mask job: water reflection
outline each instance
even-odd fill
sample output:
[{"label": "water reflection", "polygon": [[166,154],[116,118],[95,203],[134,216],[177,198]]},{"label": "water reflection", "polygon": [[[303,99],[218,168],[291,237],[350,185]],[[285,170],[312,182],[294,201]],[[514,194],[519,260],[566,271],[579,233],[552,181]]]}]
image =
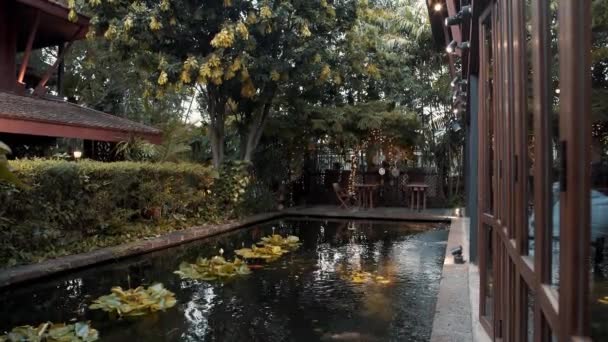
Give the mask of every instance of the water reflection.
[{"label": "water reflection", "polygon": [[[18,325],[36,323],[49,320],[58,322],[80,319],[90,320],[100,331],[104,341],[301,341],[353,339],[372,341],[398,340],[425,341],[429,339],[445,250],[446,230],[439,224],[401,224],[337,221],[294,221],[288,220],[241,230],[202,241],[79,272],[33,285],[12,288],[0,293],[0,331]],[[232,258],[232,251],[244,244],[249,245],[273,231],[279,234],[293,234],[299,236],[303,244],[300,249],[256,270],[250,275],[220,283],[181,280],[172,273],[182,261],[194,260],[198,256],[212,256],[222,247],[225,257]],[[86,310],[86,305],[113,286],[147,286],[157,280],[176,293],[178,304],[169,311],[135,319],[111,320],[103,313]],[[383,282],[353,283],[347,275],[354,271],[364,271],[383,276]]]}]

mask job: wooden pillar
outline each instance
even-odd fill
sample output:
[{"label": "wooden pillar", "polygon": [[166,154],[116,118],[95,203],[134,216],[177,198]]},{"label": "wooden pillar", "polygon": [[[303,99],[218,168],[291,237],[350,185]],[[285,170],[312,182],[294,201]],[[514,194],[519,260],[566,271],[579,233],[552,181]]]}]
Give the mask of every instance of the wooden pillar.
[{"label": "wooden pillar", "polygon": [[59,49],[57,58],[54,64],[48,68],[36,87],[34,93],[35,95],[40,96],[45,94],[45,88],[46,84],[54,72],[59,66],[63,60],[65,54],[69,49],[73,43],[76,38],[81,34],[83,30],[86,30],[86,27],[81,27],[76,32],[70,40],[64,45],[63,49]]},{"label": "wooden pillar", "polygon": [[15,89],[16,81],[16,66],[15,62],[17,46],[17,32],[16,30],[14,2],[8,1],[0,1],[0,90],[5,91],[12,91]]},{"label": "wooden pillar", "polygon": [[27,68],[31,54],[33,44],[37,31],[39,25],[40,17],[40,9],[36,13],[36,17],[33,26],[31,27],[26,47],[21,64],[21,65],[17,79],[18,83],[22,84]]},{"label": "wooden pillar", "polygon": [[[64,94],[64,89],[63,85],[64,81],[64,73],[65,71],[64,58],[62,58],[58,66],[57,73],[57,87],[56,91],[61,98]],[[62,56],[64,55],[64,51],[63,51],[65,48],[63,44],[62,44],[58,46],[58,55]]]}]

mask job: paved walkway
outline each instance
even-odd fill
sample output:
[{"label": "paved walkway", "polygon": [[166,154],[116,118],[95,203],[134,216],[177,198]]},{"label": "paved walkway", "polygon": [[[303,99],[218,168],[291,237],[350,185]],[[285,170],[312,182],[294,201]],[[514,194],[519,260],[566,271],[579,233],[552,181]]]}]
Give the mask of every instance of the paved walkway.
[{"label": "paved walkway", "polygon": [[[471,303],[469,293],[469,267],[468,262],[469,255],[465,223],[465,219],[453,219],[451,226],[446,249],[446,253],[436,308],[431,339],[432,342],[464,342],[473,341]],[[462,246],[465,264],[455,264],[450,250],[459,246]]]},{"label": "paved walkway", "polygon": [[375,219],[398,220],[433,221],[448,221],[456,217],[460,216],[460,209],[428,209],[420,212],[402,207],[380,207],[368,209],[355,208],[343,209],[337,206],[325,205],[318,206],[312,206],[289,208],[284,211],[287,215],[292,216],[326,217],[345,218]]}]

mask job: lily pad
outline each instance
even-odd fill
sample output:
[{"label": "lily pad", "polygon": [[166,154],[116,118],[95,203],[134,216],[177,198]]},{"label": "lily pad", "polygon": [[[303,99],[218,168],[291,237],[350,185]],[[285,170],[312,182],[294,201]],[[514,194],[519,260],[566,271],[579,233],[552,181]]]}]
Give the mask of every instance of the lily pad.
[{"label": "lily pad", "polygon": [[21,342],[25,341],[30,342],[90,342],[99,340],[99,334],[97,330],[92,328],[88,322],[78,322],[74,324],[56,324],[49,322],[40,324],[36,327],[28,325],[13,328],[7,335],[0,335],[0,342]]},{"label": "lily pad", "polygon": [[220,256],[217,256],[210,259],[202,258],[198,258],[194,264],[190,263],[182,262],[179,267],[179,269],[173,273],[178,274],[182,279],[209,280],[208,281],[220,279],[231,278],[238,275],[245,275],[251,273],[249,267],[240,258],[236,258],[231,263]]},{"label": "lily pad", "polygon": [[267,246],[277,246],[283,249],[291,251],[295,250],[301,246],[301,244],[298,237],[291,235],[286,237],[282,237],[281,235],[274,234],[269,236],[261,238],[262,241],[258,242],[258,245]]},{"label": "lily pad", "polygon": [[351,283],[358,284],[365,284],[372,283],[381,284],[385,285],[390,283],[391,281],[385,277],[380,275],[375,275],[369,272],[361,271],[354,271],[346,275],[345,279],[350,281]]},{"label": "lily pad", "polygon": [[235,251],[235,254],[245,259],[259,259],[267,261],[272,261],[277,259],[283,255],[289,252],[289,251],[282,248],[280,246],[266,245],[259,247],[255,245],[252,245],[251,248],[243,248]]},{"label": "lily pad", "polygon": [[112,313],[116,313],[120,316],[140,316],[159,311],[163,311],[174,306],[177,302],[174,293],[164,288],[162,284],[158,283],[151,286],[146,289],[139,287],[132,289],[124,290],[120,287],[113,287],[109,295],[102,296],[95,300],[89,308],[94,310],[97,309]]}]

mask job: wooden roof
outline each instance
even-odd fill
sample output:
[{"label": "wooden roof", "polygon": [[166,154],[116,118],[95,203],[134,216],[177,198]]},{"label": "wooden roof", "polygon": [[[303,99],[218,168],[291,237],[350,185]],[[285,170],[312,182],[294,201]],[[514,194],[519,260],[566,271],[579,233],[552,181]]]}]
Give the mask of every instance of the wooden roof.
[{"label": "wooden roof", "polygon": [[86,139],[104,141],[125,141],[134,134],[154,143],[159,143],[161,139],[161,131],[143,124],[64,101],[16,95],[9,93],[0,92],[0,132],[58,137]]}]

